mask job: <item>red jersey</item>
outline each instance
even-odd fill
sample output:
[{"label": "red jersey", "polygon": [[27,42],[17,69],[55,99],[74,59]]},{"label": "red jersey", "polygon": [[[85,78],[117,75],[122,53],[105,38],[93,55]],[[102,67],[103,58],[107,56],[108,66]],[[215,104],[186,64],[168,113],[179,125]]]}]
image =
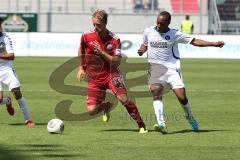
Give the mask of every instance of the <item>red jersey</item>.
[{"label": "red jersey", "polygon": [[100,38],[100,37],[96,31],[94,30],[95,31],[91,31],[83,33],[81,39],[81,48],[85,48],[85,53],[83,63],[84,68],[88,78],[88,81],[99,82],[99,83],[106,82],[110,80],[112,74],[119,74],[119,71],[115,68],[111,68],[111,65],[100,55],[94,49],[94,41],[97,41],[103,50],[107,53],[112,56],[121,56],[121,44],[120,40],[116,35],[109,31],[109,32],[104,38]]}]

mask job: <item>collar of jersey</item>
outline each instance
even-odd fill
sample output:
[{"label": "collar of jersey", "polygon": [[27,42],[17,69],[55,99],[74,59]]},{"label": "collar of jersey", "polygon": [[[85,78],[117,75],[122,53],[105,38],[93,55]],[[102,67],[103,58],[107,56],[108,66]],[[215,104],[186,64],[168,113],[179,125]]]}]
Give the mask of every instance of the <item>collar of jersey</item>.
[{"label": "collar of jersey", "polygon": [[162,35],[168,33],[170,31],[170,27],[168,31],[163,33],[158,31],[157,28],[157,26],[154,27],[154,28],[158,33]]}]

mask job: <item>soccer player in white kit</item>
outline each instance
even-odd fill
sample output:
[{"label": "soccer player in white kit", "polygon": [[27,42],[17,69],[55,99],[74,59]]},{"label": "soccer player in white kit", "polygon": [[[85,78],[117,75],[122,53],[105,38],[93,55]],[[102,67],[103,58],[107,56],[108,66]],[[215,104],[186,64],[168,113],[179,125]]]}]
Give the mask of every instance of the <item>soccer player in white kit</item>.
[{"label": "soccer player in white kit", "polygon": [[162,98],[164,92],[169,89],[172,89],[182,106],[184,110],[186,118],[194,131],[196,131],[199,129],[197,120],[193,116],[191,106],[186,95],[185,89],[180,70],[180,58],[178,48],[178,43],[188,43],[195,46],[201,47],[210,46],[219,47],[223,47],[224,43],[223,41],[213,42],[206,41],[199,39],[194,38],[175,29],[170,29],[169,25],[171,21],[171,16],[169,12],[163,11],[157,17],[157,25],[155,26],[149,27],[144,30],[143,38],[143,42],[138,52],[140,56],[147,51],[148,67],[148,81],[149,85],[153,98],[153,105],[158,124],[154,124],[154,130],[159,131],[163,133],[167,133],[164,117],[163,105]]},{"label": "soccer player in white kit", "polygon": [[27,104],[20,90],[20,84],[15,72],[14,67],[13,69],[14,52],[11,38],[4,32],[2,32],[2,28],[1,26],[3,21],[0,17],[0,104],[5,104],[10,115],[14,115],[14,110],[12,106],[11,99],[12,98],[3,95],[3,85],[6,85],[8,88],[13,94],[19,105],[24,116],[25,122],[27,126],[34,127],[35,125],[30,119],[30,117]]}]

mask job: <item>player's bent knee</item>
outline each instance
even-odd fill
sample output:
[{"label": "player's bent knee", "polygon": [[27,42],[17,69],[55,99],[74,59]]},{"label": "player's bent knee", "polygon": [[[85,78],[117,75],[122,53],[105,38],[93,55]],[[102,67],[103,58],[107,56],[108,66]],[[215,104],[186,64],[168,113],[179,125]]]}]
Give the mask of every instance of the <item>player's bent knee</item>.
[{"label": "player's bent knee", "polygon": [[153,98],[153,100],[160,100],[162,96],[163,87],[159,84],[155,85],[151,85],[150,88]]},{"label": "player's bent knee", "polygon": [[16,88],[12,89],[12,91],[13,95],[14,93],[15,99],[19,99],[22,98],[22,94],[20,90],[20,88]]},{"label": "player's bent knee", "polygon": [[94,111],[92,110],[96,109],[97,105],[90,105],[92,106],[87,106],[87,110],[90,111]]},{"label": "player's bent knee", "polygon": [[152,84],[154,85],[150,85],[150,90],[153,91],[161,90],[162,86],[159,84]]},{"label": "player's bent knee", "polygon": [[163,91],[163,86],[159,84],[152,84],[154,85],[150,85],[150,88],[151,92],[155,93],[153,92],[158,93],[159,93]]}]

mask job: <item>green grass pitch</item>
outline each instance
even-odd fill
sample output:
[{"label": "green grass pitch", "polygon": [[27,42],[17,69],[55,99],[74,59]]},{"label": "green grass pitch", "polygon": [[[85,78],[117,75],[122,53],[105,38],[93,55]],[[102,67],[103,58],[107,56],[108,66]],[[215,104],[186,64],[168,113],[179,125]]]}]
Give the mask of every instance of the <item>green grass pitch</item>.
[{"label": "green grass pitch", "polygon": [[[49,85],[49,77],[54,70],[70,58],[41,58],[17,57],[15,60],[15,67],[22,86],[22,91],[30,108],[31,117],[37,124],[35,128],[29,128],[23,124],[23,116],[15,100],[14,103],[16,114],[12,117],[8,115],[5,106],[0,106],[0,159],[26,160],[31,159],[43,160],[47,159],[56,160],[66,159],[89,160],[129,160],[134,159],[138,160],[142,159],[149,160],[205,160],[209,159],[214,160],[236,160],[240,159],[240,76],[239,72],[240,66],[240,60],[208,60],[202,59],[198,60],[188,59],[182,59],[182,71],[187,91],[188,97],[193,107],[193,112],[199,122],[200,128],[200,132],[196,133],[192,132],[189,125],[183,117],[183,111],[173,93],[171,92],[164,96],[165,111],[167,116],[167,123],[169,134],[165,135],[152,131],[155,120],[153,115],[152,98],[148,97],[140,97],[136,98],[136,102],[150,132],[147,134],[138,134],[138,129],[134,122],[129,119],[125,108],[119,105],[111,113],[111,120],[107,123],[103,123],[100,117],[87,121],[65,121],[65,132],[61,135],[53,135],[48,133],[46,129],[46,125],[49,120],[56,117],[55,112],[55,107],[58,102],[65,99],[70,99],[74,101],[71,112],[76,113],[86,112],[85,101],[86,96],[71,95],[59,93],[53,90]],[[76,70],[73,70],[65,80],[65,84],[70,84],[76,86],[81,85],[76,79]],[[126,77],[130,79],[147,73],[143,71],[128,73]],[[133,91],[144,91],[148,92],[147,84],[130,88]],[[130,59],[128,63],[142,63],[146,61],[142,59]],[[12,96],[7,90],[5,94]]]}]

